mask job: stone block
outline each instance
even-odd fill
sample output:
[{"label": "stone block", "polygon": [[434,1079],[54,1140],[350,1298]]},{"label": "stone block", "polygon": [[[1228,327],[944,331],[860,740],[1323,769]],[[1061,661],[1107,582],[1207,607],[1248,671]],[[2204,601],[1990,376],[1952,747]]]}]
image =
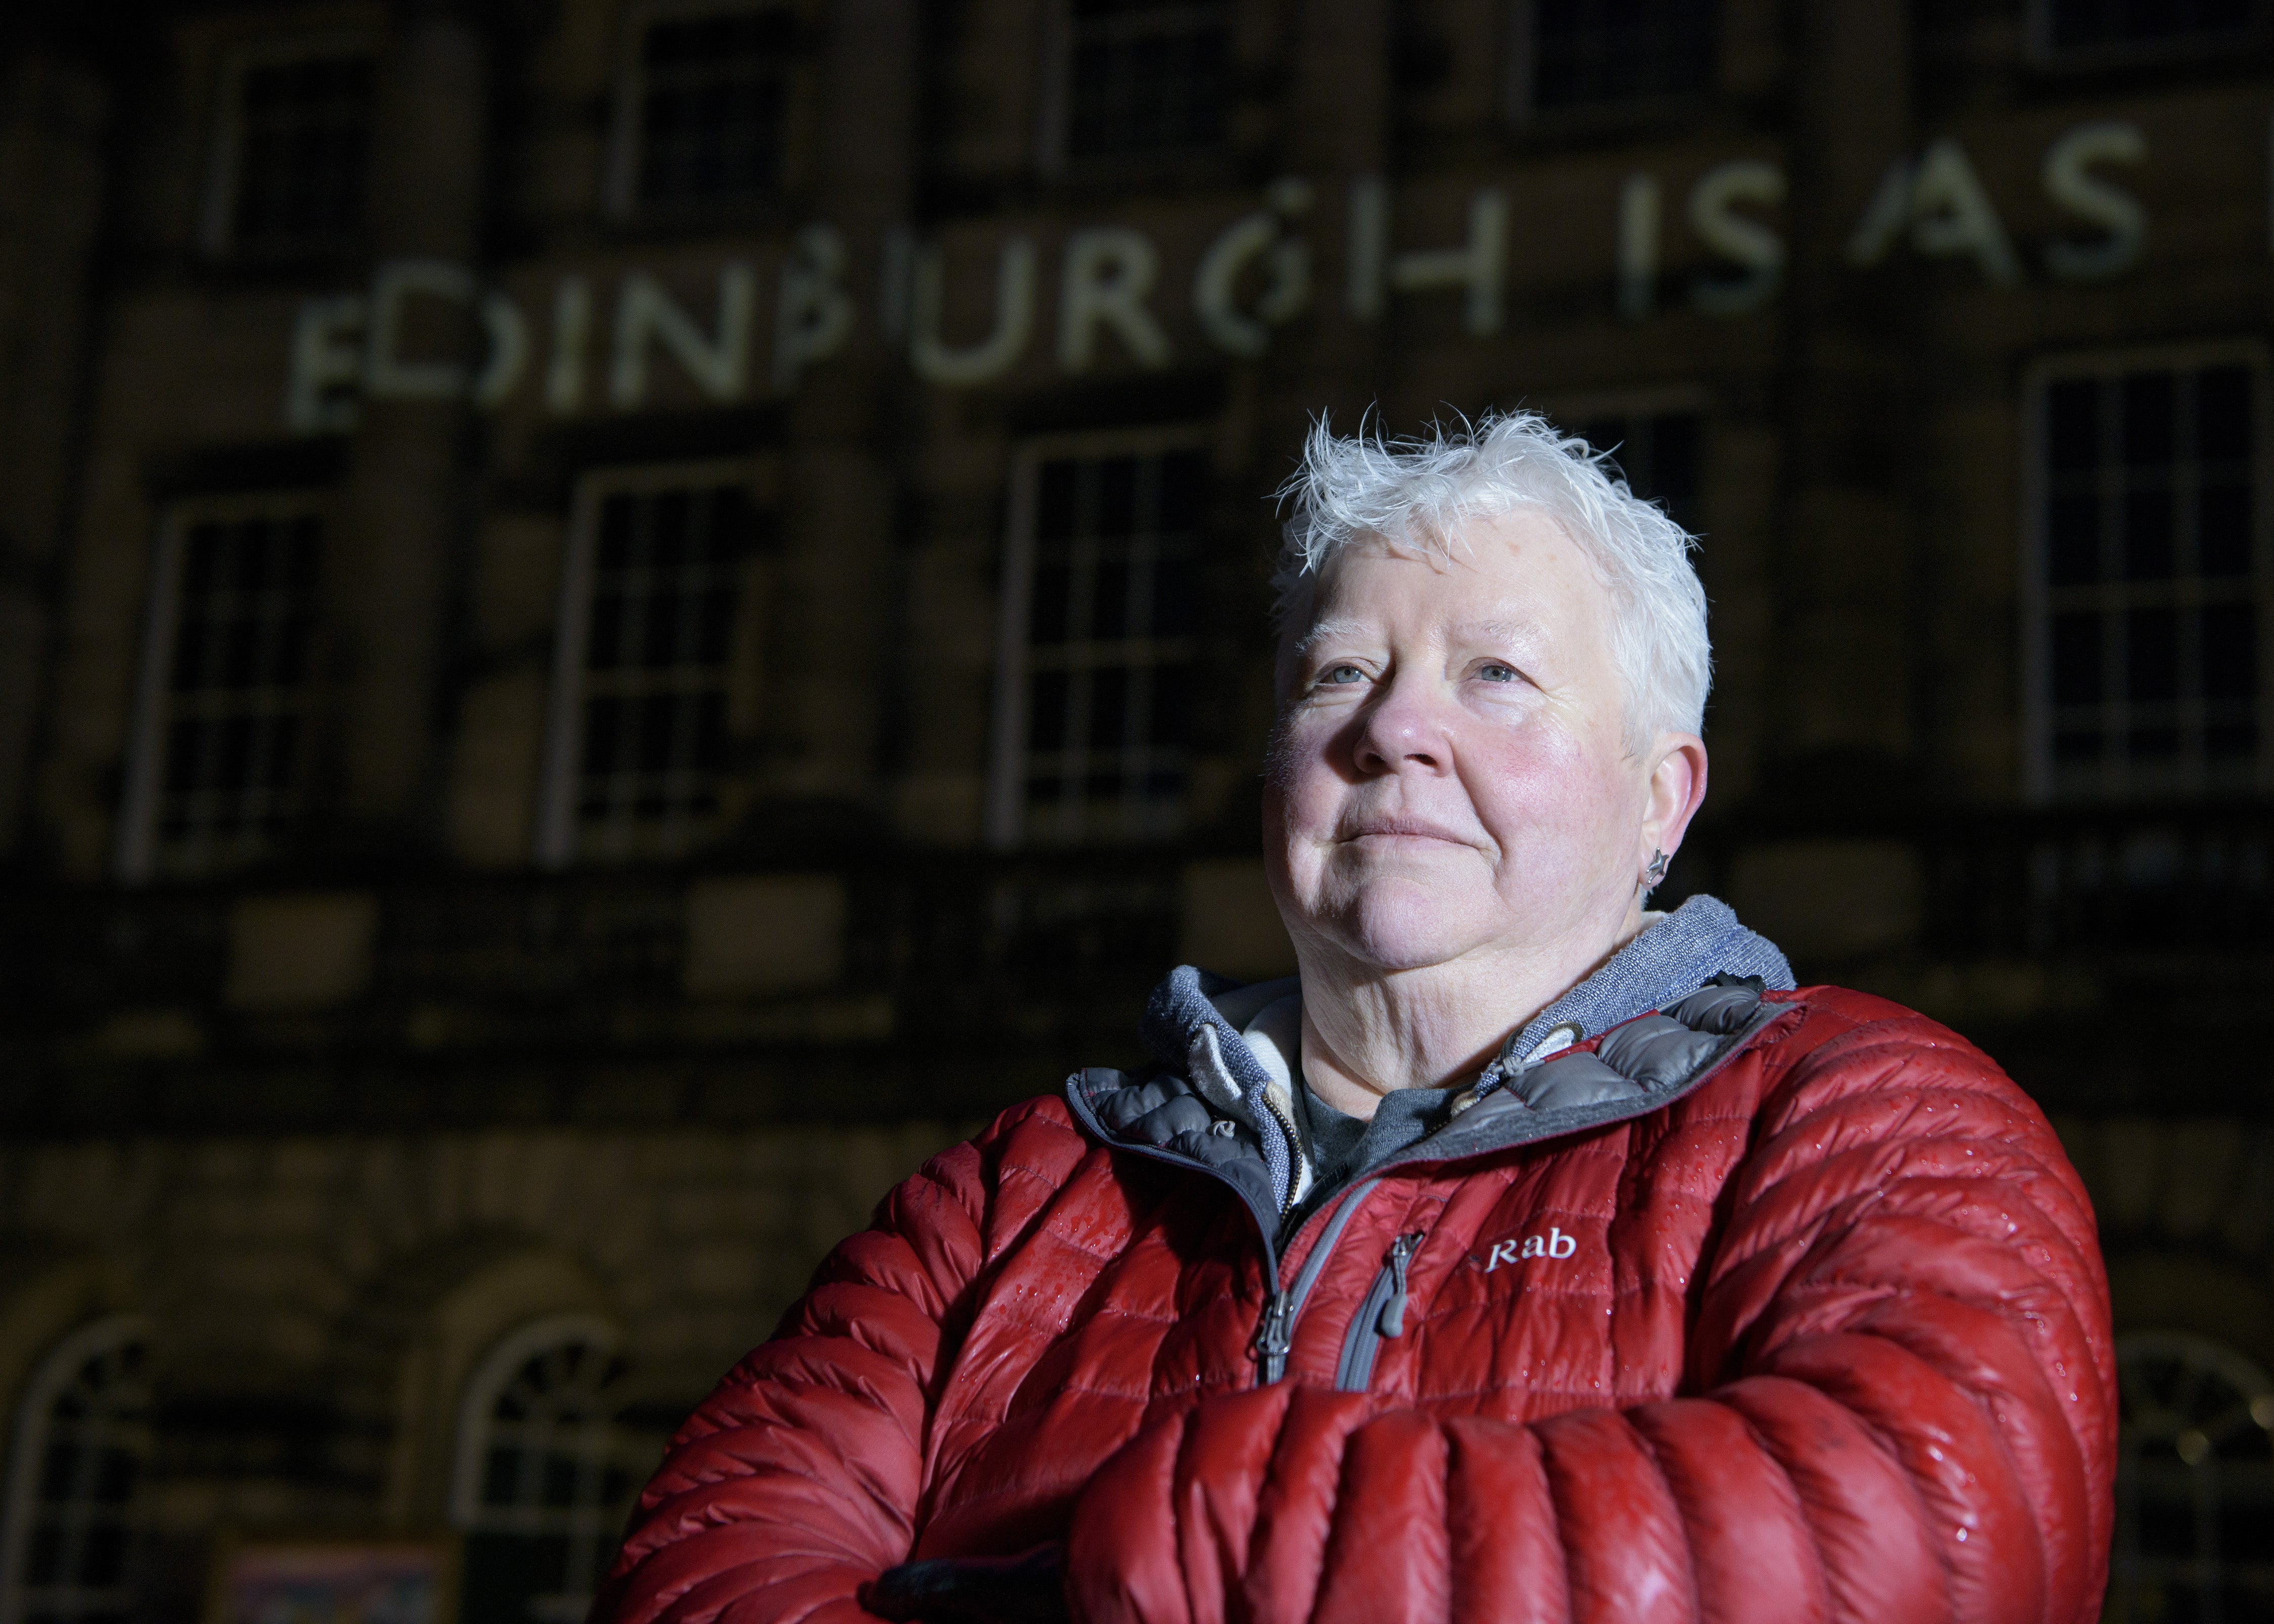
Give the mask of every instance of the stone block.
[{"label": "stone block", "polygon": [[840,978],[844,961],[847,905],[842,881],[834,876],[805,875],[726,877],[701,880],[689,888],[687,913],[686,991],[694,996],[730,996],[791,992],[827,986]]},{"label": "stone block", "polygon": [[1180,883],[1179,960],[1245,980],[1261,980],[1292,974],[1296,967],[1295,954],[1278,913],[1260,858],[1200,861],[1185,866]]},{"label": "stone block", "polygon": [[1897,949],[1916,939],[1921,924],[1923,875],[1916,851],[1898,842],[1826,838],[1771,842],[1744,849],[1733,864],[1727,898],[1746,923],[1776,942],[1795,961],[1849,959]]},{"label": "stone block", "polygon": [[378,915],[376,898],[367,892],[245,897],[235,903],[230,915],[225,1000],[233,1008],[255,1011],[305,1011],[330,1007],[353,1000],[369,986]]}]

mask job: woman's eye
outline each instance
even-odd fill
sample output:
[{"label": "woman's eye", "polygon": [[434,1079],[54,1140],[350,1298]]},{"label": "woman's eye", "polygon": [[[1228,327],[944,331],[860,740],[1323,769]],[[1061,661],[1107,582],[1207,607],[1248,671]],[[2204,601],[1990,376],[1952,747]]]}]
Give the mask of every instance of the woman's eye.
[{"label": "woman's eye", "polygon": [[1498,662],[1488,662],[1480,668],[1479,674],[1483,680],[1495,682],[1513,682],[1518,680],[1518,673],[1510,666]]}]

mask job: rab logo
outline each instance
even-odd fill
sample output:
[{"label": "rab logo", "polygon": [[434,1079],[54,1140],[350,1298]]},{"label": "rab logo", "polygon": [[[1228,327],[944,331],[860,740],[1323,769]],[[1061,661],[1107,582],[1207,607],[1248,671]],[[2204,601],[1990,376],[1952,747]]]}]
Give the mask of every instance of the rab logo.
[{"label": "rab logo", "polygon": [[1552,1226],[1545,1236],[1532,1236],[1522,1239],[1520,1251],[1518,1240],[1512,1238],[1495,1243],[1488,1259],[1486,1272],[1491,1273],[1503,1263],[1513,1263],[1523,1259],[1541,1258],[1561,1259],[1571,1258],[1577,1251],[1576,1238]]}]

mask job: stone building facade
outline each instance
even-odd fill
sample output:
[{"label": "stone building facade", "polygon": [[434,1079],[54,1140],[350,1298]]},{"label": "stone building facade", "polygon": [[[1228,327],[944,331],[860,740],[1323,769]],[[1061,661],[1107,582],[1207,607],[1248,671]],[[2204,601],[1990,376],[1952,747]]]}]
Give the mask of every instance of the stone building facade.
[{"label": "stone building facade", "polygon": [[1081,1061],[1126,1058],[1143,988],[1178,958],[1264,975],[1288,959],[1254,856],[1273,492],[1313,415],[1406,432],[1442,413],[1531,406],[1587,437],[1699,534],[1718,649],[1713,799],[1669,884],[1726,895],[1813,977],[1884,990],[1974,1035],[2047,1106],[2096,1194],[2110,1252],[2130,1416],[2114,1618],[2274,1611],[2274,1569],[2248,1531],[2274,1504],[2274,1124],[2255,1025],[2274,979],[2262,930],[2274,859],[2274,475],[2265,311],[2274,307],[2274,17],[2261,1],[1920,0],[1907,7],[1563,0],[144,0],[125,28],[38,6],[7,35],[0,105],[0,1623],[225,1613],[241,1554],[441,1538],[440,1598],[466,1621],[571,1619],[661,1436],[794,1297],[818,1255],[931,1149]]}]

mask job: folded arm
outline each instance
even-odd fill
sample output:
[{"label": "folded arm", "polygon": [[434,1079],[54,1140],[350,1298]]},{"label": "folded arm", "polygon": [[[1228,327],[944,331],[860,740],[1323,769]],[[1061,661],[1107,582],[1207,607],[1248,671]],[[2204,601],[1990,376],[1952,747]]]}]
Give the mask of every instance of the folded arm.
[{"label": "folded arm", "polygon": [[2041,1116],[1972,1051],[1933,1049],[1894,1022],[1852,1033],[1764,1108],[1765,1134],[1732,1183],[1730,1219],[1709,1258],[1683,1399],[1577,1412],[1528,1425],[1435,1413],[1291,1384],[1208,1401],[1141,1434],[1094,1480],[1079,1507],[1068,1551],[1069,1595],[1085,1623],[1348,1620],[1957,1620],[2067,1624],[2095,1615],[2106,1556],[2113,1417],[2103,1282],[2086,1199]]}]

